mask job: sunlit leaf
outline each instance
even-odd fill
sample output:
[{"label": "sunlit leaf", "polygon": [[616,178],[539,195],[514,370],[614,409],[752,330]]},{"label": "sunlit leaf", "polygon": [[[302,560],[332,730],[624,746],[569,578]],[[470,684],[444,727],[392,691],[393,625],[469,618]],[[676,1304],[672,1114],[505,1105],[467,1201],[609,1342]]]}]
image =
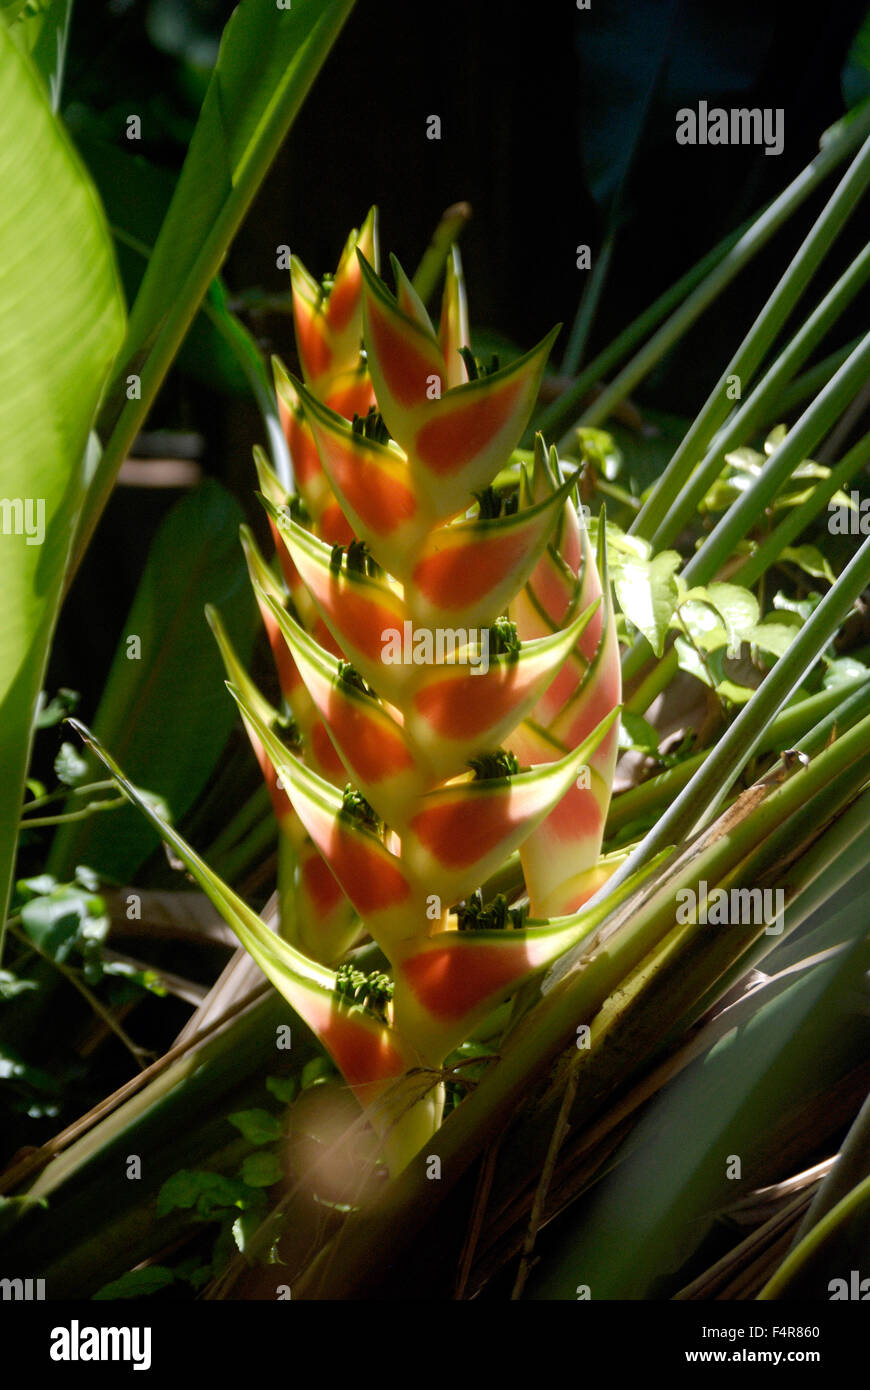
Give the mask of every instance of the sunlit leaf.
[{"label": "sunlit leaf", "polygon": [[806,573],[814,577],[824,578],[828,583],[833,584],[836,578],[827,559],[817,547],[808,544],[797,547],[784,547],[780,553],[780,559],[797,564]]},{"label": "sunlit leaf", "polygon": [[647,639],[658,657],[662,655],[665,637],[678,601],[679,593],[675,573],[683,561],[676,551],[665,551],[648,561],[629,560],[614,570],[613,583],[617,599],[624,614]]},{"label": "sunlit leaf", "polygon": [[55,120],[36,70],[15,46],[4,23],[0,26],[0,267],[0,457],[3,461],[3,495],[12,509],[0,551],[0,581],[5,613],[0,649],[0,918],[4,915],[35,716],[71,542],[85,489],[84,456],[99,397],[123,333],[123,308],[108,232],[91,186],[61,125]]}]

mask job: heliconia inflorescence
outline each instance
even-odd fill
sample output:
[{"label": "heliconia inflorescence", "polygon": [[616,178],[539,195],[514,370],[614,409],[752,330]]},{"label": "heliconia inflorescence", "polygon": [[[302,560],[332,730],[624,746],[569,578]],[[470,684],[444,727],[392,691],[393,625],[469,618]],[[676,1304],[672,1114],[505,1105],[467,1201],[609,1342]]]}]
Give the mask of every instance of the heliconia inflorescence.
[{"label": "heliconia inflorescence", "polygon": [[[620,689],[619,656],[603,553],[595,561],[582,517],[571,499],[576,483],[537,439],[533,467],[522,466],[510,495],[492,488],[527,426],[554,334],[509,366],[487,372],[470,353],[465,296],[458,252],[449,256],[439,329],[395,260],[395,297],[379,277],[375,211],[348,241],[334,278],[320,286],[294,257],[291,273],[301,383],[275,364],[276,389],[298,490],[291,498],[258,452],[260,487],[276,546],[277,567],[265,562],[248,531],[242,533],[251,577],[276,661],[285,707],[276,711],[253,685],[233,654],[217,615],[210,614],[236,699],[270,788],[282,835],[281,936],[250,947],[277,985],[320,1037],[380,1131],[390,1167],[402,1167],[439,1122],[443,1061],[497,1005],[577,939],[578,912],[607,876],[599,858],[617,748]],[[352,944],[369,934],[390,961],[392,977],[368,978],[340,961]],[[485,903],[479,891],[518,850],[526,893]],[[382,1103],[401,1076],[428,1073],[424,1097],[398,1109]]]}]

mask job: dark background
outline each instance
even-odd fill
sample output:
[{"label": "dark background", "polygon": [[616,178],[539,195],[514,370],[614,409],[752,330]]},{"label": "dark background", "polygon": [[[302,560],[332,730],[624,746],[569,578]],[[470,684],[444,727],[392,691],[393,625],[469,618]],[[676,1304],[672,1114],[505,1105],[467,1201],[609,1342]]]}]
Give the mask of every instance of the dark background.
[{"label": "dark background", "polygon": [[[436,6],[399,0],[359,0],[232,250],[224,274],[231,292],[285,293],[289,276],[275,267],[276,246],[287,242],[317,276],[334,267],[345,238],[374,202],[381,208],[381,244],[413,271],[445,207],[462,199],[474,212],[461,240],[473,326],[495,331],[525,350],[557,321],[566,325],[553,360],[561,359],[585,277],[576,267],[576,245],[589,242],[595,255],[609,229],[616,228],[615,252],[588,348],[594,353],[733,227],[779,192],[813,157],[820,133],[842,115],[846,57],[866,9],[865,0],[842,0],[823,9],[741,0],[724,5],[707,0],[593,0],[589,12],[566,0],[537,3],[447,0]],[[127,115],[140,114],[143,138],[135,150],[165,174],[168,189],[180,165],[231,4],[213,0],[92,0],[75,8],[63,112],[99,182],[100,147],[131,148],[124,135]],[[153,534],[178,489],[120,486],[109,506],[61,621],[48,682],[81,689],[83,717],[91,716]],[[264,434],[255,406],[230,366],[219,371],[192,342],[168,380],[149,420],[149,430],[191,430],[201,468],[233,489],[258,527],[250,449]],[[807,204],[640,389],[638,405],[692,415],[821,205],[826,189]],[[675,142],[675,111],[704,98],[710,105],[783,107],[786,147],[776,158],[757,148],[680,147]],[[292,323],[285,314],[255,312],[246,317],[266,351],[276,351],[293,366]],[[860,226],[851,224],[822,275],[826,287],[860,242]],[[867,306],[858,305],[841,325],[843,342],[862,328]],[[848,99],[859,96],[867,75],[852,63],[845,75]],[[114,180],[110,196],[120,205],[141,195]],[[426,117],[441,116],[442,140],[426,139]]]}]

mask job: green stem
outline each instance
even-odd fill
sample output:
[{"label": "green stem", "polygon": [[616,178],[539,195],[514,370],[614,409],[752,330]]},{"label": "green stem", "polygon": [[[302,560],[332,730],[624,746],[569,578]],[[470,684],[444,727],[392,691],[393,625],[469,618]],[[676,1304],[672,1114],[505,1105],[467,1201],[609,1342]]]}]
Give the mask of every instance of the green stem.
[{"label": "green stem", "polygon": [[[648,709],[657,695],[661,693],[675,676],[679,668],[678,652],[672,644],[660,660],[652,668],[630,697],[625,700],[625,708],[630,712],[642,714]],[[641,668],[651,653],[651,649],[645,637],[639,637],[632,648],[624,655],[622,666],[622,681],[628,681]]]},{"label": "green stem", "polygon": [[[870,793],[865,791],[806,849],[789,865],[782,882],[788,897],[785,933],[778,936],[761,935],[732,958],[727,968],[694,1003],[691,1014],[673,1015],[668,1037],[676,1041],[761,960],[800,926],[820,903],[829,902],[836,890],[861,871],[854,847],[870,825]],[[781,852],[784,858],[801,843],[799,822],[788,821],[765,846],[763,864],[755,853],[742,862],[728,878],[736,886],[761,886],[760,873]],[[800,818],[811,832],[837,811],[846,789],[830,785],[808,803]],[[861,783],[861,773],[850,779],[849,792],[857,789]],[[823,879],[823,890],[820,895],[812,890]],[[836,874],[832,877],[828,870],[839,861]]]},{"label": "green stem", "polygon": [[863,679],[857,687],[846,693],[842,687],[835,691],[841,698],[833,710],[827,712],[806,733],[801,740],[801,751],[811,757],[817,756],[825,747],[832,736],[840,734],[853,727],[870,711],[870,681]]},{"label": "green stem", "polygon": [[[547,408],[535,413],[523,439],[528,445],[539,430],[550,439],[575,420],[589,391],[601,380],[672,311],[677,310],[664,329],[673,325],[674,342],[686,331],[723,286],[710,275],[743,237],[747,236],[757,219],[753,216],[724,238],[705,256],[629,325],[587,365],[569,389]],[[657,353],[645,366],[641,376],[653,367],[661,354]],[[701,285],[697,295],[691,292],[709,276],[709,293],[704,293],[707,282]],[[570,430],[563,436],[562,445],[573,437]],[[680,306],[691,303],[691,307],[688,313]]]},{"label": "green stem", "polygon": [[[639,1063],[646,1068],[669,1043],[685,1037],[685,1029],[701,1017],[711,999],[722,998],[737,968],[757,943],[766,941],[770,924],[749,913],[751,920],[730,921],[726,931],[699,920],[683,924],[674,922],[676,879],[666,886],[671,927],[654,948],[621,982],[591,1021],[592,1046],[575,1061],[578,1070],[590,1069],[580,1093],[585,1111],[571,1116],[573,1127],[599,1109],[601,1095],[612,1095],[615,1088],[628,1080]],[[802,845],[819,837],[819,828],[836,815],[844,800],[855,794],[870,773],[870,725],[866,726],[861,740],[864,750],[854,765],[840,760],[839,772],[814,794],[807,788],[794,789],[774,807],[771,798],[736,830],[745,858],[735,854],[729,831],[680,874],[679,883],[699,894],[699,885],[706,881],[708,894],[715,884],[726,889],[775,881],[785,871],[786,894],[791,894],[791,876],[800,861]]]},{"label": "green stem", "polygon": [[261,783],[233,817],[225,823],[220,832],[211,843],[206,857],[213,865],[216,858],[236,845],[253,827],[272,814],[271,803],[267,787]]},{"label": "green stem", "polygon": [[735,354],[726,367],[632,526],[632,533],[649,538],[658,532],[669,513],[674,493],[683,487],[731,408],[730,383],[736,377],[743,387],[750,379],[864,192],[870,179],[870,139],[865,139],[863,146],[839,184]]},{"label": "green stem", "polygon": [[796,1233],[792,1248],[798,1246],[814,1226],[851,1193],[867,1175],[870,1168],[870,1096],[868,1096],[848,1134],[838,1160],[819,1188]]},{"label": "green stem", "polygon": [[781,422],[793,408],[816,394],[821,387],[831,378],[861,340],[860,334],[848,343],[830,354],[796,378],[790,385],[784,388],[776,404],[776,411],[767,415],[763,422],[766,426]]},{"label": "green stem", "polygon": [[828,384],[820,393],[788,433],[782,443],[766,461],[759,475],[722,518],[684,570],[683,577],[688,584],[704,584],[713,579],[725,561],[733,555],[738,541],[746,536],[795,467],[809,456],[811,450],[865,383],[870,369],[870,334],[869,332]]},{"label": "green stem", "polygon": [[[847,710],[844,698],[860,691],[865,693],[865,700],[870,705],[870,689],[864,677],[859,677],[842,686],[821,691],[782,710],[771,723],[760,745],[760,752],[780,751],[800,743],[803,751],[810,754],[822,748],[835,724],[839,732],[846,726],[844,720]],[[710,749],[706,748],[688,757],[677,765],[618,795],[610,802],[605,835],[609,838],[624,826],[661,806],[669,805],[676,792],[682,789],[710,754]],[[810,738],[819,740],[818,747],[807,747]],[[857,717],[868,711],[862,707]]]},{"label": "green stem", "polygon": [[855,1225],[865,1222],[870,1205],[870,1176],[854,1188],[812,1228],[797,1247],[790,1251],[787,1257],[758,1295],[760,1301],[778,1300],[788,1295],[789,1285],[811,1266],[815,1256],[823,1257],[826,1246],[836,1240],[844,1227],[850,1224]]},{"label": "green stem", "polygon": [[650,538],[655,550],[666,549],[696,515],[699,504],[723,468],[726,454],[740,442],[749,439],[769,408],[771,402],[778,400],[781,391],[870,277],[870,244],[868,244],[828,292],[789,343],[776,357],[772,365],[740,407],[716,435],[704,458],[684,484],[676,498],[670,501],[665,517]]},{"label": "green stem", "polygon": [[609,839],[626,825],[641,818],[651,811],[669,803],[676,792],[683,788],[709,754],[708,748],[685,759],[676,766],[649,778],[637,786],[619,794],[611,800],[606,824],[605,839]]},{"label": "green stem", "polygon": [[818,479],[811,496],[797,506],[789,510],[782,521],[734,573],[733,580],[749,587],[774,563],[784,548],[790,545],[824,509],[836,491],[853,478],[856,473],[870,461],[870,430],[849,451],[826,479]]},{"label": "green stem", "polygon": [[[823,793],[836,777],[841,778],[837,789],[847,801],[846,788],[858,790],[867,774],[865,764],[870,756],[870,718],[869,714],[859,721],[814,759],[778,785],[770,783],[766,794],[762,791],[754,805],[740,817],[731,816],[724,829],[715,825],[707,836],[679,851],[676,860],[671,857],[671,878],[667,880],[667,861],[662,872],[666,879],[664,894],[672,902],[672,890],[680,878],[686,879],[686,864],[695,876],[713,882],[731,869],[814,796]],[[550,970],[550,978],[556,981],[571,972],[581,955],[581,948],[574,947],[558,960]],[[621,886],[619,869],[589,905],[594,908],[605,904],[611,892],[618,892]],[[643,844],[624,862],[623,871],[635,857],[643,863],[650,857],[642,854]],[[649,906],[646,902],[636,914],[638,922],[643,919]],[[687,796],[702,770],[674,805]],[[672,844],[682,838],[678,828]],[[665,852],[653,848],[648,854]]]},{"label": "green stem", "polygon": [[228,882],[237,883],[246,872],[274,847],[277,833],[275,819],[271,816],[265,816],[254,825],[247,835],[231,848],[218,860],[211,856],[209,861],[215,873]]},{"label": "green stem", "polygon": [[615,234],[612,229],[605,239],[597,255],[582,296],[561,367],[562,374],[569,377],[578,371],[611,262]]},{"label": "green stem", "polygon": [[[591,1047],[580,1052],[568,1047],[543,1097],[537,1089],[536,1098],[514,1125],[499,1152],[499,1168],[491,1200],[492,1219],[489,1241],[502,1241],[509,1212],[521,1212],[539,1171],[565,1079],[576,1079],[578,1099],[569,1118],[574,1143],[583,1155],[584,1190],[594,1179],[611,1147],[598,1148],[600,1141],[627,1113],[619,1104],[613,1109],[613,1095],[631,1096],[635,1102],[683,1067],[705,1036],[704,1052],[729,1028],[724,1018],[717,1029],[707,1029],[686,1046],[685,1028],[702,1016],[707,992],[719,998],[732,969],[728,959],[745,952],[746,942],[759,934],[760,926],[732,922],[727,930],[710,926],[674,928],[658,949],[622,982],[591,1021]],[[795,828],[791,843],[796,854],[803,835],[817,833],[819,823],[801,806],[784,826],[786,834]],[[775,870],[780,848],[771,842],[766,851],[767,871]],[[673,1028],[674,1009],[683,1009],[681,1024]],[[829,791],[837,792],[836,783],[829,783]]]},{"label": "green stem", "polygon": [[140,1070],[146,1069],[143,1057],[147,1055],[146,1050],[137,1046],[114,1017],[110,1010],[106,1008],[81,978],[79,972],[42,949],[24,930],[20,928],[10,919],[7,924],[11,934],[55,969],[78,991],[93,1011],[119,1039],[134,1059]]},{"label": "green stem", "polygon": [[795,929],[821,908],[828,910],[829,904],[839,889],[864,870],[866,859],[856,854],[853,847],[870,825],[870,791],[865,790],[825,832],[789,871],[789,879],[795,883],[796,899],[789,909],[791,931]]},{"label": "green stem", "polygon": [[[548,408],[535,414],[524,438],[529,445],[538,429],[551,438],[571,424],[589,391],[666,317],[675,311],[655,336],[637,354],[608,389],[605,411],[623,399],[685,333],[718,295],[825,178],[857,146],[870,129],[870,105],[859,118],[841,126],[802,173],[762,213],[753,215],[726,237],[617,336],[615,340],[589,363],[570,389]],[[601,397],[580,423],[594,423],[603,418],[597,411]],[[561,440],[563,448],[573,440],[569,430]]]},{"label": "green stem", "polygon": [[104,780],[80,785],[72,788],[64,787],[28,802],[22,808],[24,814],[58,800],[65,800],[72,796],[88,794],[95,791],[101,791],[114,788],[114,783],[110,780]]},{"label": "green stem", "polygon": [[777,662],[698,771],[672,804],[668,811],[599,892],[604,897],[651,855],[683,838],[701,818],[713,813],[741,768],[759,748],[770,720],[779,711],[821,654],[870,579],[870,542],[868,538],[833,587],[807,621],[788,650]]},{"label": "green stem", "polygon": [[68,822],[79,821],[99,812],[116,808],[125,804],[126,798],[122,797],[117,797],[97,802],[93,802],[78,811],[46,817],[33,817],[23,816],[19,823],[20,829],[25,830],[56,825]]}]

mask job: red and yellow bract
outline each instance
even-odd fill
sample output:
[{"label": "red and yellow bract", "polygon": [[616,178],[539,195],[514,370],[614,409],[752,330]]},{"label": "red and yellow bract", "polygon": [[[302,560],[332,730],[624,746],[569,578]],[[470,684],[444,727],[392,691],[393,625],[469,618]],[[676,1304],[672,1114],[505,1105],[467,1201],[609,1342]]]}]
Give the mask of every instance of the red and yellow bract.
[{"label": "red and yellow bract", "polygon": [[[577,939],[579,910],[607,876],[599,857],[617,747],[619,654],[603,555],[596,561],[572,495],[575,483],[537,440],[533,467],[521,466],[511,507],[489,486],[508,463],[529,420],[554,334],[505,368],[479,374],[472,368],[459,254],[450,252],[439,330],[396,261],[394,296],[379,277],[375,211],[347,242],[334,279],[320,286],[294,257],[291,273],[301,382],[275,363],[276,387],[299,494],[293,500],[258,454],[260,487],[276,546],[277,566],[267,565],[247,531],[243,537],[253,584],[274,654],[286,710],[273,710],[240,669],[217,619],[213,620],[237,701],[271,790],[285,857],[283,938],[274,944],[283,961],[275,981],[319,1036],[383,1135],[391,1167],[405,1164],[439,1121],[443,1061],[498,1004]],[[391,962],[393,1001],[374,1010],[327,991],[332,967],[367,933]],[[519,850],[528,920],[463,905]],[[379,1104],[399,1077],[422,1070],[433,1077],[424,1097],[384,1111]],[[316,987],[299,962],[321,962]]]}]

